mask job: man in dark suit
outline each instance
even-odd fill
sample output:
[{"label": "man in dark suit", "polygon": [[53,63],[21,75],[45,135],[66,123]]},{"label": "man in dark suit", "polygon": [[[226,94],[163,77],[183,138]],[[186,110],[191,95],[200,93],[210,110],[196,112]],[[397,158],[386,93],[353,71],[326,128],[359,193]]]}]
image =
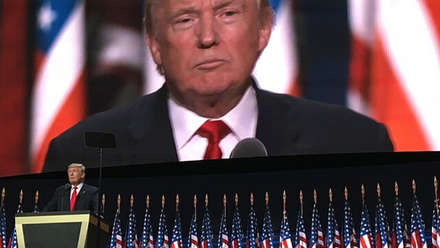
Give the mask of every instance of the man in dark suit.
[{"label": "man in dark suit", "polygon": [[235,145],[244,138],[257,137],[266,146],[269,156],[302,154],[394,151],[385,126],[342,107],[314,102],[285,95],[270,93],[259,89],[251,74],[257,59],[268,43],[273,25],[273,12],[268,0],[240,0],[222,1],[190,0],[186,1],[170,0],[155,1],[147,0],[145,24],[149,49],[160,73],[165,77],[165,84],[159,91],[141,98],[129,105],[95,115],[81,122],[52,141],[47,154],[44,171],[58,170],[72,161],[96,164],[96,151],[84,146],[83,136],[85,131],[111,132],[116,136],[117,148],[106,151],[105,166],[220,158],[227,158]]},{"label": "man in dark suit", "polygon": [[73,163],[68,166],[67,174],[68,174],[69,183],[65,185],[61,186],[56,189],[54,194],[52,198],[49,202],[43,209],[43,211],[65,211],[88,210],[96,214],[98,213],[99,190],[96,187],[88,185],[84,183],[85,175],[85,167],[81,164]]}]

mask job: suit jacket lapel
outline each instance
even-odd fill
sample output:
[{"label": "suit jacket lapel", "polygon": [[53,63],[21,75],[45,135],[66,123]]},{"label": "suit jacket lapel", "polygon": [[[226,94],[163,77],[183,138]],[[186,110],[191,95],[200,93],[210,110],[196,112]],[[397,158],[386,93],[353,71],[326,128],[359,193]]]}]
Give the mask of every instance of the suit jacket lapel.
[{"label": "suit jacket lapel", "polygon": [[142,101],[131,110],[131,119],[133,120],[129,127],[129,132],[134,142],[131,151],[131,155],[134,161],[143,161],[151,163],[158,162],[163,162],[178,161],[171,125],[168,112],[167,95],[166,85],[164,85],[161,89],[148,97],[144,97]]},{"label": "suit jacket lapel", "polygon": [[260,90],[254,85],[257,94],[258,110],[258,117],[256,137],[265,145],[269,156],[277,156],[297,154],[303,153],[303,149],[297,142],[299,136],[299,132],[296,123],[298,122],[295,109],[291,105],[284,102],[283,100],[285,96],[275,94]]}]

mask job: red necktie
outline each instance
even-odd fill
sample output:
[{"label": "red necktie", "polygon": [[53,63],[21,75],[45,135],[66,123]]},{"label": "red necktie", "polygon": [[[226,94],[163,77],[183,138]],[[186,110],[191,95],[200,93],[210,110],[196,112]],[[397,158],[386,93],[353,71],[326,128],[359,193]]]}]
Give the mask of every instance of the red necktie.
[{"label": "red necktie", "polygon": [[222,152],[219,146],[219,142],[231,132],[230,128],[222,121],[207,121],[195,132],[199,135],[208,139],[208,145],[205,152],[204,159],[218,159],[222,158]]},{"label": "red necktie", "polygon": [[70,211],[73,211],[74,208],[77,195],[77,186],[74,186],[74,189],[71,197],[70,204]]}]

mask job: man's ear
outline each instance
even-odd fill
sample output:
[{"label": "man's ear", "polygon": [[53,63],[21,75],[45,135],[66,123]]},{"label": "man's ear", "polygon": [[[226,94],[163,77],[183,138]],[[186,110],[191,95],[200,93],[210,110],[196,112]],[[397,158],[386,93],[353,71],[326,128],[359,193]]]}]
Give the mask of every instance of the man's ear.
[{"label": "man's ear", "polygon": [[159,46],[159,44],[157,40],[154,36],[150,35],[147,35],[146,41],[148,46],[150,50],[150,52],[154,61],[157,65],[161,65],[162,64],[160,51]]},{"label": "man's ear", "polygon": [[266,47],[268,45],[271,34],[274,21],[272,13],[269,9],[266,13],[262,13],[260,17],[260,18],[264,19],[261,22],[261,26],[259,32],[260,32],[259,47],[259,51],[262,52]]},{"label": "man's ear", "polygon": [[85,178],[85,174],[84,172],[81,176],[81,179],[84,179]]}]

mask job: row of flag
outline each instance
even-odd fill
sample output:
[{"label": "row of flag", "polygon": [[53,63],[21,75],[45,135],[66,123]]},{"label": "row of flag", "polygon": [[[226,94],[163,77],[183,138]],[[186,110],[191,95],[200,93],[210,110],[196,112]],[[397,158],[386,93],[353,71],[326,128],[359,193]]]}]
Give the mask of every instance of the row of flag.
[{"label": "row of flag", "polygon": [[[146,199],[146,207],[142,229],[142,236],[138,237],[137,221],[134,209],[134,196],[130,197],[130,208],[124,235],[122,231],[121,214],[120,210],[121,200],[120,194],[117,199],[117,209],[114,217],[109,248],[172,248],[226,248],[274,248],[278,242],[279,248],[427,248],[427,237],[425,237],[425,225],[416,193],[416,185],[413,180],[412,185],[413,197],[412,201],[410,223],[407,225],[403,206],[399,196],[399,189],[396,181],[392,220],[388,220],[384,204],[381,197],[381,187],[377,184],[377,201],[374,214],[374,223],[370,223],[370,217],[365,200],[365,189],[362,184],[362,210],[359,231],[356,233],[346,187],[344,191],[344,206],[341,227],[339,227],[333,204],[333,192],[329,189],[329,202],[327,216],[326,232],[324,232],[318,209],[316,189],[313,196],[314,201],[312,211],[310,233],[306,232],[303,211],[303,193],[299,193],[299,210],[297,215],[295,232],[291,232],[286,204],[287,194],[283,191],[283,210],[279,240],[275,240],[269,206],[269,194],[265,194],[265,207],[262,228],[258,228],[257,216],[254,207],[254,198],[252,192],[250,198],[250,205],[246,229],[244,231],[238,204],[238,194],[235,195],[235,204],[232,221],[232,227],[229,233],[226,215],[226,196],[223,197],[223,208],[219,227],[218,240],[214,240],[214,236],[208,204],[208,195],[205,196],[205,206],[200,235],[199,234],[197,212],[197,197],[194,195],[194,202],[187,242],[183,243],[182,224],[179,208],[179,198],[177,194],[174,223],[170,239],[164,210],[166,197],[162,196],[161,208],[156,236],[154,234],[151,219],[149,195]],[[1,194],[0,216],[0,248],[10,248],[17,247],[17,239],[15,227],[8,240],[6,234],[6,215],[4,203],[5,195],[4,187]],[[434,177],[435,196],[432,215],[431,236],[432,248],[438,248],[440,244],[440,217],[437,181]],[[23,190],[20,190],[17,213],[22,213]],[[35,197],[34,213],[39,212],[38,203],[39,194],[37,190]],[[105,195],[102,195],[101,210],[105,210]]]},{"label": "row of flag", "polygon": [[[171,239],[169,238],[164,211],[165,199],[162,195],[162,208],[160,214],[156,240],[154,238],[149,207],[149,196],[147,196],[147,205],[143,222],[142,237],[138,238],[136,230],[136,219],[133,209],[133,196],[131,196],[131,206],[125,236],[122,235],[120,216],[120,196],[118,196],[118,204],[114,220],[109,248],[121,247],[164,248],[170,247],[175,248],[212,248],[215,244],[219,248],[273,248],[277,242],[280,248],[427,248],[425,233],[425,226],[416,193],[416,186],[413,180],[413,197],[411,211],[411,221],[408,226],[405,220],[404,210],[399,195],[397,182],[395,185],[395,195],[392,219],[388,221],[384,204],[381,197],[380,184],[377,185],[377,202],[374,215],[374,226],[370,222],[368,208],[365,202],[365,190],[362,185],[362,206],[361,221],[359,232],[355,231],[352,214],[348,198],[348,191],[345,187],[344,214],[341,228],[339,227],[334,208],[332,189],[329,190],[329,202],[326,234],[323,230],[317,204],[317,194],[314,190],[314,201],[311,222],[310,234],[306,232],[303,213],[303,194],[300,190],[300,206],[297,217],[295,232],[291,232],[286,204],[286,192],[283,193],[283,212],[278,243],[274,238],[269,203],[269,197],[266,192],[266,204],[261,232],[259,232],[253,201],[253,195],[251,193],[249,215],[246,231],[242,229],[242,223],[238,206],[238,195],[235,196],[235,206],[232,221],[232,227],[229,235],[226,217],[226,195],[223,200],[223,210],[221,216],[217,243],[215,243],[208,205],[208,195],[205,196],[205,207],[200,236],[198,235],[196,209],[197,199],[194,195],[194,209],[191,219],[187,243],[183,245],[182,230],[182,224],[179,209],[179,196],[176,197],[176,211]],[[435,179],[435,196],[432,221],[432,248],[438,248],[440,243],[440,225],[437,184]]]}]

